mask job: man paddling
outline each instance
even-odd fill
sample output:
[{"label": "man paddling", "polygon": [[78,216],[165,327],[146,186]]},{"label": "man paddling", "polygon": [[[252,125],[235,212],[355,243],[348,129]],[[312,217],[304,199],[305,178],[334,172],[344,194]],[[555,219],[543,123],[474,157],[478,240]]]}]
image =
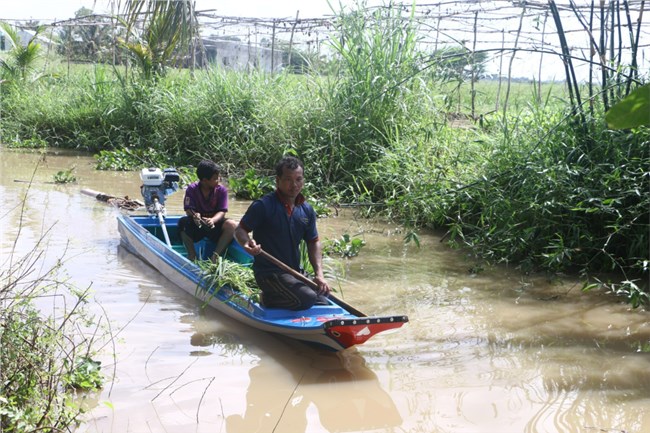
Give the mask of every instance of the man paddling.
[{"label": "man paddling", "polygon": [[[253,202],[241,220],[235,232],[235,238],[249,254],[255,256],[253,267],[256,280],[263,293],[264,306],[296,310],[308,309],[315,304],[327,304],[330,288],[323,275],[322,260],[322,249],[316,226],[316,214],[311,205],[307,203],[301,192],[304,185],[304,167],[301,161],[294,157],[289,156],[281,159],[276,166],[276,190]],[[306,241],[309,260],[315,273],[314,282],[317,289],[313,289],[291,273],[281,269],[261,255],[262,247],[268,253],[298,272],[302,272],[300,265],[300,244],[302,240]],[[252,230],[254,239],[249,234]]]}]

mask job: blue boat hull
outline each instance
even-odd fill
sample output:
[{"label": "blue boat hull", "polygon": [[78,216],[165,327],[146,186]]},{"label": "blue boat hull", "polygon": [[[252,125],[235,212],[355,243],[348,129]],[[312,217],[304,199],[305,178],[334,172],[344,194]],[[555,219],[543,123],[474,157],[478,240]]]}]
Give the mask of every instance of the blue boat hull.
[{"label": "blue boat hull", "polygon": [[[185,257],[185,250],[176,230],[179,216],[166,217],[164,225],[172,244],[171,249],[164,240],[163,229],[158,218],[151,216],[141,216],[119,215],[118,220],[118,228],[122,243],[127,249],[147,262],[178,287],[219,311],[249,326],[265,331],[275,333],[338,351],[364,342],[375,334],[389,329],[398,328],[408,321],[407,316],[367,317],[352,313],[336,302],[336,298],[328,305],[317,305],[307,310],[297,311],[272,308],[267,308],[249,299],[226,284],[215,292],[203,287],[201,269]],[[229,248],[226,257],[241,263],[251,262],[252,258],[234,241]]]}]

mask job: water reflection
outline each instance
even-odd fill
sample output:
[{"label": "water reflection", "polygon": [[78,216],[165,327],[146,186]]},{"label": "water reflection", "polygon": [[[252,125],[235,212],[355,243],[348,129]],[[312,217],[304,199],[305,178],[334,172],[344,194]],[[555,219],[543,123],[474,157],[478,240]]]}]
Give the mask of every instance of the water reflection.
[{"label": "water reflection", "polygon": [[[244,413],[229,414],[226,418],[226,432],[233,433],[269,432],[275,431],[308,432],[320,431],[319,427],[329,432],[366,431],[381,428],[397,427],[403,421],[390,395],[383,390],[375,373],[367,367],[364,357],[354,349],[338,353],[321,351],[279,336],[263,335],[251,349],[254,354],[259,354],[258,363],[247,372],[250,380],[245,396],[246,402]],[[192,344],[201,347],[216,345],[229,345],[234,339],[232,335],[216,332],[210,334],[196,333],[191,336]]]}]

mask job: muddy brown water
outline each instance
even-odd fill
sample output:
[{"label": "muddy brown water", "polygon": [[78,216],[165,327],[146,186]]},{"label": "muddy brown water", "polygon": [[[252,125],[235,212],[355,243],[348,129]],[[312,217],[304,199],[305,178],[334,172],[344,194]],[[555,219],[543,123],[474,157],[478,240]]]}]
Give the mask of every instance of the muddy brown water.
[{"label": "muddy brown water", "polygon": [[[468,270],[477,264],[462,252],[448,249],[436,234],[421,234],[421,248],[403,243],[399,227],[357,219],[353,212],[318,221],[322,238],[337,238],[345,233],[362,235],[368,244],[357,258],[336,262],[348,272],[340,296],[368,314],[407,314],[411,322],[396,332],[376,336],[362,346],[337,354],[319,351],[299,343],[248,328],[212,310],[201,310],[200,304],[120,246],[115,217],[119,211],[79,192],[84,188],[120,196],[139,198],[139,174],[94,171],[94,159],[88,155],[24,153],[2,150],[0,179],[2,251],[4,267],[19,233],[15,256],[30,250],[49,227],[43,266],[65,254],[64,271],[78,288],[92,287],[91,309],[104,324],[103,331],[113,337],[99,357],[108,380],[103,390],[86,398],[89,410],[78,432],[216,432],[239,433],[262,432],[294,433],[341,432],[529,432],[650,432],[650,355],[642,350],[650,345],[650,319],[647,313],[612,300],[607,294],[582,294],[578,280],[527,276],[511,268],[489,267],[475,275]],[[77,184],[51,184],[56,172],[74,167]],[[232,199],[229,216],[239,218],[249,203]],[[168,199],[168,213],[179,213],[183,194],[179,192]],[[21,223],[22,198],[27,197]]]}]

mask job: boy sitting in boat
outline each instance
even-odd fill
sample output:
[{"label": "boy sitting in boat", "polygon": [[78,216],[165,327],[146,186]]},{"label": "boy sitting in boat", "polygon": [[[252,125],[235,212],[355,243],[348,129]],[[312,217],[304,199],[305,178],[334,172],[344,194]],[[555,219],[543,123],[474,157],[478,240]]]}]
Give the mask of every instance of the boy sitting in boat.
[{"label": "boy sitting in boat", "polygon": [[206,238],[217,244],[211,259],[215,263],[218,255],[222,254],[233,239],[233,235],[238,223],[225,217],[228,210],[228,192],[226,187],[220,183],[221,179],[221,169],[214,161],[204,160],[198,164],[196,172],[198,180],[187,187],[184,199],[184,208],[186,215],[179,220],[178,225],[180,236],[187,251],[188,259],[193,261],[197,259],[194,243]]}]

